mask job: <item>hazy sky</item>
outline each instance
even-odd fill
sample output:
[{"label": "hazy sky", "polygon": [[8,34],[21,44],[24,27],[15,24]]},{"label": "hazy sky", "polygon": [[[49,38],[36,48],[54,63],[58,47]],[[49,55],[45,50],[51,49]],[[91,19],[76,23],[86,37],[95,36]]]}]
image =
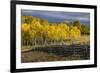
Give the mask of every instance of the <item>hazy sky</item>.
[{"label": "hazy sky", "polygon": [[32,16],[37,17],[48,20],[50,22],[60,22],[67,21],[72,22],[76,20],[78,20],[82,23],[90,25],[90,13],[76,12],[70,12],[56,11],[50,11],[36,10],[21,10],[21,14],[24,15]]}]

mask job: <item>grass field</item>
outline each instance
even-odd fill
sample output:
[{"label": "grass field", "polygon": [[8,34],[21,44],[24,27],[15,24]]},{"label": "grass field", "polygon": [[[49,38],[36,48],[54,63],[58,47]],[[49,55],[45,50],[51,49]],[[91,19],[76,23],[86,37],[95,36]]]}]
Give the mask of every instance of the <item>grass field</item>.
[{"label": "grass field", "polygon": [[[90,39],[88,35],[84,36],[83,36],[77,39],[77,41],[75,40],[74,42],[76,43],[72,44],[76,46],[80,45],[81,47],[80,48],[76,48],[73,46],[72,48],[64,47],[62,44],[62,47],[55,48],[49,47],[48,48],[43,46],[38,46],[40,45],[34,46],[39,48],[35,49],[34,50],[32,46],[23,46],[21,50],[22,51],[21,54],[21,61],[22,63],[29,62],[39,62],[54,61],[63,61],[67,60],[65,61],[72,60],[83,60],[91,58],[90,57],[89,53],[90,55],[90,48],[88,47],[87,49],[89,50],[85,52],[84,53],[85,46],[87,47],[88,45],[89,47],[89,45]],[[75,49],[78,49],[79,52],[75,54],[73,52]],[[67,46],[72,46],[70,45],[71,43],[68,44],[67,42]],[[82,46],[82,50],[81,48]],[[71,52],[72,49],[72,53]],[[70,55],[67,55],[68,54]]]},{"label": "grass field", "polygon": [[[83,35],[77,39],[73,40],[72,40],[65,42],[65,45],[70,45],[74,44],[83,45],[90,45],[90,36],[88,35]],[[22,52],[32,50],[33,48],[40,47],[45,47],[45,45],[37,45],[33,46],[29,45],[27,46],[21,46],[21,50]]]},{"label": "grass field", "polygon": [[[63,61],[76,60],[86,60],[80,56],[82,55],[77,54],[77,55],[64,56],[58,55],[53,54],[55,53],[50,53],[39,51],[31,51],[29,52],[24,52],[20,54],[22,54],[21,59],[22,64],[23,63],[30,62],[42,62],[55,61]],[[88,57],[88,59],[89,59],[89,58]]]}]

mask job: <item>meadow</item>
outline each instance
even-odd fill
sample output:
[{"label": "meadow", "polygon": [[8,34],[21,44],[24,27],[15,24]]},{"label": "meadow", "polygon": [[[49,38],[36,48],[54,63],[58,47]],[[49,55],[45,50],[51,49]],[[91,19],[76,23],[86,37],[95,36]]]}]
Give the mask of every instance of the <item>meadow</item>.
[{"label": "meadow", "polygon": [[90,59],[90,31],[89,26],[86,25],[81,23],[81,22],[77,20],[78,21],[73,21],[73,23],[71,23],[63,21],[59,23],[51,23],[47,20],[42,19],[37,17],[29,16],[22,16],[21,33],[21,61],[22,63],[29,62],[39,62],[56,61],[61,61],[78,60],[85,60]]}]

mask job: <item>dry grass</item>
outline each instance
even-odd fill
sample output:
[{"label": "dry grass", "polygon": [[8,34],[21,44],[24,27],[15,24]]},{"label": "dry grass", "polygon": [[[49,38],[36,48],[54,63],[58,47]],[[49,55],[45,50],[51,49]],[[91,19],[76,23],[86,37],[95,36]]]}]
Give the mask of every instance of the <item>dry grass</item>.
[{"label": "dry grass", "polygon": [[[90,45],[90,36],[88,35],[83,35],[81,36],[76,39],[72,39],[69,41],[67,41],[63,44],[66,45],[73,45],[71,44],[75,45],[73,44],[77,45],[75,44],[82,45]],[[21,46],[21,50],[22,52],[32,50],[33,46],[35,48],[36,47],[44,47],[44,45],[38,45],[32,46],[28,45],[29,46]]]},{"label": "dry grass", "polygon": [[81,45],[89,45],[90,43],[90,36],[88,35],[83,35],[76,40],[78,41],[74,41],[77,43]]},{"label": "dry grass", "polygon": [[21,51],[27,51],[32,49],[32,46],[28,45],[30,46],[21,46]]},{"label": "dry grass", "polygon": [[32,52],[34,51],[29,51],[31,52],[25,52],[21,53],[22,57],[21,55],[21,61],[22,63],[35,62],[43,62],[56,61],[62,61],[75,60],[81,60],[80,57],[81,56],[76,55],[78,56],[69,56],[65,57],[56,55],[51,53],[52,54],[49,53],[36,51]]}]

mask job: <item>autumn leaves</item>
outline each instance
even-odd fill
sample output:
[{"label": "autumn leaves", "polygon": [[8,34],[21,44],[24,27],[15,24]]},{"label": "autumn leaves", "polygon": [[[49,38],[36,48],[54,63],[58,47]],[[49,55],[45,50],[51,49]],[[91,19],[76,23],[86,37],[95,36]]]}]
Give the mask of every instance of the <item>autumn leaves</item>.
[{"label": "autumn leaves", "polygon": [[31,44],[31,45],[42,44],[47,44],[56,42],[57,43],[61,43],[66,41],[70,39],[79,39],[77,38],[81,36],[81,31],[77,26],[73,26],[73,25],[68,26],[67,23],[62,23],[64,22],[60,23],[50,23],[46,20],[45,20],[38,18],[30,16],[22,16],[21,32],[22,45],[26,45]]}]

